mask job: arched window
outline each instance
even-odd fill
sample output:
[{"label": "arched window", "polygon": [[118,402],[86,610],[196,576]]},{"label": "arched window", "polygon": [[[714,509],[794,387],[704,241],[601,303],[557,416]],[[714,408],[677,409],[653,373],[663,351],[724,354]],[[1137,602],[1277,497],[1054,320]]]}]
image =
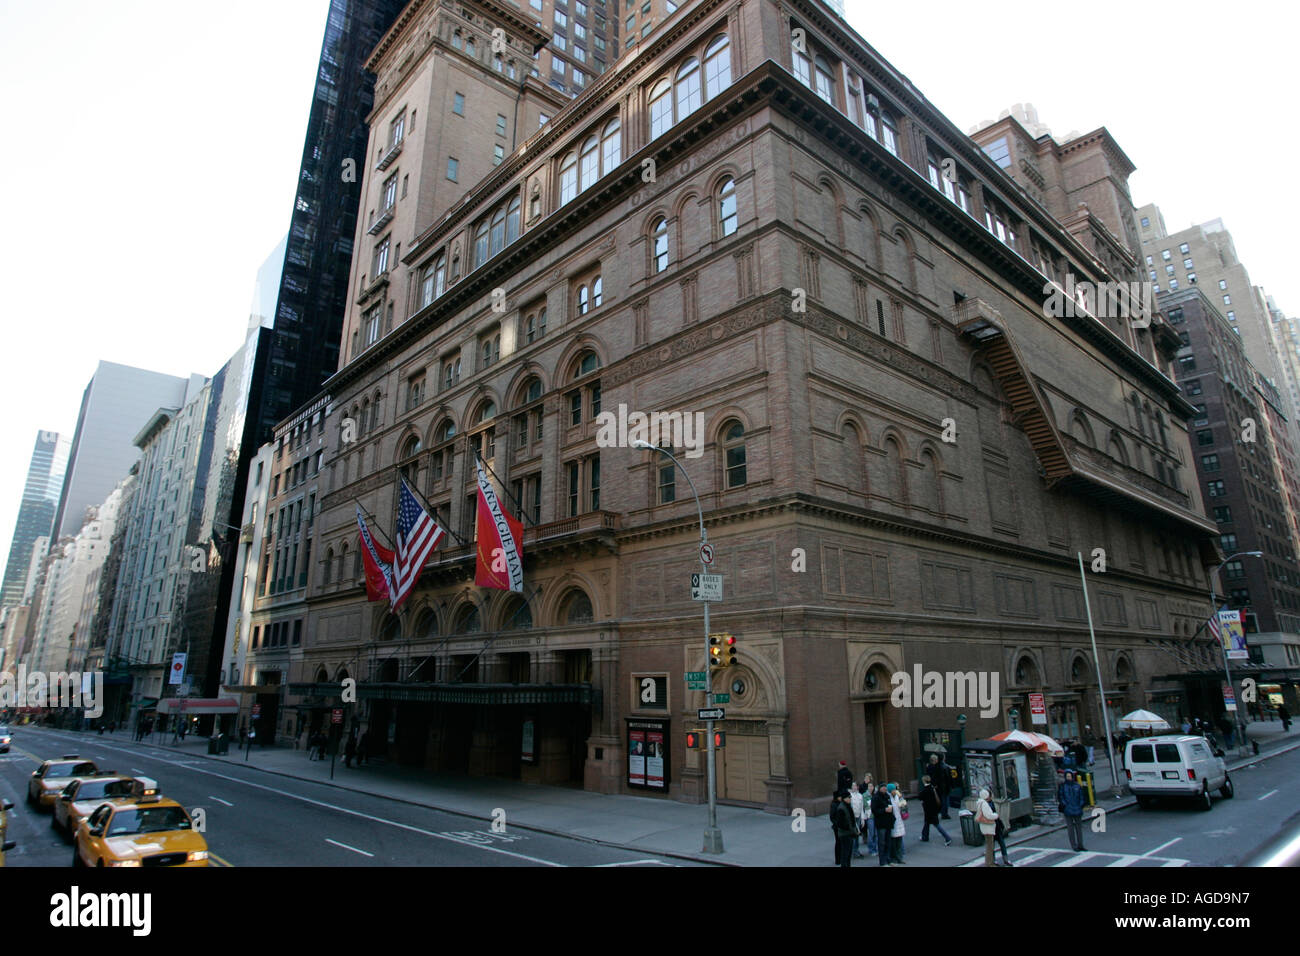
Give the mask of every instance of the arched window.
[{"label": "arched window", "polygon": [[331,583],[333,571],[333,565],[335,558],[335,554],[332,548],[328,548],[326,553],[322,570],[322,582],[325,586]]},{"label": "arched window", "polygon": [[577,152],[571,152],[563,159],[560,169],[560,200],[561,206],[575,198],[578,190],[577,161]]},{"label": "arched window", "polygon": [[668,130],[673,124],[671,93],[671,84],[667,78],[661,80],[652,87],[649,97],[649,104],[651,120],[651,139],[656,138]]},{"label": "arched window", "polygon": [[600,362],[599,358],[595,352],[588,350],[583,353],[575,364],[575,371],[572,378],[576,379],[586,375],[600,368]]},{"label": "arched window", "polygon": [[864,106],[862,110],[863,122],[863,128],[867,135],[874,140],[878,140],[877,120],[875,115],[870,107]]},{"label": "arched window", "polygon": [[747,456],[744,438],[744,426],[739,422],[734,420],[723,426],[722,430],[724,454],[725,488],[740,487],[747,483]]},{"label": "arched window", "polygon": [[424,270],[422,285],[421,308],[429,305],[445,291],[446,269],[446,260],[444,254],[439,254],[431,265]]},{"label": "arched window", "polygon": [[367,397],[362,403],[358,429],[363,434],[367,433],[369,429],[369,413],[370,409],[369,400]]},{"label": "arched window", "polygon": [[885,454],[885,479],[888,483],[888,497],[897,502],[906,503],[907,499],[906,488],[906,481],[901,450],[897,442],[892,437],[885,440],[883,447]]},{"label": "arched window", "polygon": [[606,124],[602,134],[602,174],[607,174],[621,163],[621,131],[619,119],[616,117]]},{"label": "arched window", "polygon": [[845,486],[853,491],[863,491],[865,482],[863,448],[859,432],[856,426],[851,423],[847,423],[842,427],[841,434],[843,445],[843,463],[845,482]]},{"label": "arched window", "polygon": [[602,305],[603,294],[602,293],[603,283],[601,275],[597,275],[592,282],[592,303],[593,307],[598,307]]},{"label": "arched window", "polygon": [[531,609],[527,603],[519,598],[514,598],[507,606],[503,613],[501,630],[507,630],[531,628],[533,623]]},{"label": "arched window", "polygon": [[922,466],[920,479],[919,502],[920,506],[936,514],[942,511],[942,503],[940,489],[939,468],[937,460],[931,451],[925,449],[920,456],[920,462]]},{"label": "arched window", "polygon": [[530,403],[541,398],[543,390],[541,380],[535,376],[528,379],[522,391],[522,404]]},{"label": "arched window", "polygon": [[473,263],[475,268],[480,266],[488,259],[489,239],[489,221],[485,218],[479,225],[476,231]]},{"label": "arched window", "polygon": [[803,83],[807,86],[812,87],[811,60],[806,51],[806,31],[801,29],[798,34],[792,33],[792,58],[795,75]]},{"label": "arched window", "polygon": [[453,31],[452,40],[453,49],[461,50],[463,47],[463,38],[460,30]]},{"label": "arched window", "polygon": [[519,196],[515,196],[509,202],[506,220],[506,233],[505,240],[506,244],[510,244],[517,239],[519,234],[521,203]]},{"label": "arched window", "polygon": [[718,191],[718,201],[720,236],[725,237],[736,232],[738,219],[734,179],[728,177],[722,183]]},{"label": "arched window", "polygon": [[676,120],[680,121],[698,109],[702,103],[699,61],[692,56],[684,62],[677,72],[675,85],[676,97]]},{"label": "arched window", "polygon": [[566,624],[578,624],[591,623],[594,619],[594,611],[589,597],[582,590],[575,589],[567,595],[561,608],[559,617],[560,621]]},{"label": "arched window", "polygon": [[660,217],[654,224],[651,231],[652,251],[652,270],[655,274],[665,271],[668,265],[668,230],[666,218]]},{"label": "arched window", "polygon": [[476,45],[473,37],[466,38],[465,52],[472,57],[476,57]]},{"label": "arched window", "polygon": [[705,74],[706,96],[711,99],[731,84],[731,69],[729,39],[725,33],[713,38],[706,50],[704,70]]},{"label": "arched window", "polygon": [[400,460],[406,460],[418,454],[421,450],[422,446],[418,436],[410,436],[404,444],[400,456]]},{"label": "arched window", "polygon": [[490,243],[489,256],[495,256],[501,251],[505,243],[505,206],[498,206],[492,213],[490,225]]},{"label": "arched window", "polygon": [[830,64],[824,56],[818,54],[815,58],[815,92],[825,101],[833,104],[833,79]]},{"label": "arched window", "polygon": [[587,284],[579,285],[578,294],[578,315],[585,315],[590,309],[590,294]]},{"label": "arched window", "polygon": [[536,314],[531,313],[526,317],[525,326],[525,344],[531,343],[545,334],[546,326],[546,309],[544,305]]},{"label": "arched window", "polygon": [[504,62],[502,56],[499,54],[495,54],[493,58],[493,67],[498,72],[504,72]]},{"label": "arched window", "polygon": [[886,149],[894,155],[898,155],[897,144],[897,128],[894,120],[891,114],[886,111],[882,111],[881,116],[881,127],[882,143]]},{"label": "arched window", "polygon": [[454,628],[453,633],[474,633],[480,630],[479,612],[477,607],[471,603],[463,607],[457,614]]},{"label": "arched window", "polygon": [[435,432],[434,441],[436,444],[440,444],[454,437],[456,433],[456,429],[454,423],[449,419],[445,419],[438,427]]},{"label": "arched window", "polygon": [[579,165],[580,169],[580,176],[579,191],[586,190],[594,184],[599,176],[598,138],[593,134],[584,141],[581,148]]},{"label": "arched window", "polygon": [[496,416],[496,406],[490,399],[480,406],[474,421],[475,424],[480,424],[490,420]]},{"label": "arched window", "polygon": [[517,75],[517,70],[515,61],[512,59],[506,63],[506,69],[507,77],[512,80],[516,79]]}]

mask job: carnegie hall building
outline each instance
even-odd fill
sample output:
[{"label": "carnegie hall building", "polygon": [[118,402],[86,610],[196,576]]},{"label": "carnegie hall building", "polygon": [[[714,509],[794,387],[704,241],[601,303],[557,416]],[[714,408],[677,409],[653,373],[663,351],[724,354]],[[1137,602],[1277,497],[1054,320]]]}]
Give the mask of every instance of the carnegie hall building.
[{"label": "carnegie hall building", "polygon": [[[684,744],[705,694],[687,688],[686,673],[707,669],[702,603],[691,599],[689,575],[700,570],[696,491],[724,587],[710,629],[738,637],[738,665],[718,672],[714,689],[729,693],[718,777],[719,799],[781,811],[827,805],[837,761],[911,787],[926,740],[985,737],[1017,723],[1068,737],[1102,721],[1078,556],[1082,554],[1110,713],[1180,697],[1179,668],[1211,668],[1206,567],[1220,558],[1190,462],[1186,403],[1170,373],[1179,338],[1158,313],[1145,324],[1085,304],[1048,316],[1045,287],[1142,279],[1126,181],[1132,166],[1106,130],[1034,154],[1038,196],[944,116],[821,0],[702,0],[681,4],[572,99],[524,70],[552,30],[506,0],[412,0],[371,56],[376,94],[339,371],[330,379],[300,657],[286,680],[286,704],[317,725],[336,706],[386,759],[436,770],[703,800],[704,761]],[[357,504],[391,547],[398,473],[417,486],[448,529],[398,616],[367,600],[357,545]],[[474,586],[475,450],[491,468],[505,504],[524,522],[524,594]],[[996,676],[991,705],[893,706],[891,675],[921,670]],[[693,429],[659,436],[681,463],[601,434],[602,412],[681,413]],[[1031,725],[1029,694],[1044,694],[1049,725]],[[341,701],[342,678],[358,680],[356,702]]]}]

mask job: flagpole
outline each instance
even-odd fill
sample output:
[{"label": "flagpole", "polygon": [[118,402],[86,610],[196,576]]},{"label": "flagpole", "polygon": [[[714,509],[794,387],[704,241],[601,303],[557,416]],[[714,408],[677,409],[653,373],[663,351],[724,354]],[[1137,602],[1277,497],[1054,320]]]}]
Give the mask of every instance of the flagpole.
[{"label": "flagpole", "polygon": [[[500,635],[501,631],[497,631],[492,636],[478,653],[465,666],[457,675],[455,679],[457,682],[464,674],[494,642]],[[536,584],[531,594],[523,598],[521,605],[515,612],[507,623],[513,622],[518,615],[524,608],[528,607],[528,602],[540,592],[541,586]]]},{"label": "flagpole", "polygon": [[[374,528],[378,528],[378,524],[376,516],[366,511],[366,509],[360,505],[359,499],[354,498],[354,503],[358,509],[360,509],[363,515],[368,519],[374,523]],[[389,550],[395,550],[395,547],[385,546]]]},{"label": "flagpole", "polygon": [[1101,700],[1103,719],[1103,726],[1112,781],[1111,796],[1119,796],[1120,786],[1117,774],[1108,705],[1106,699],[1099,656],[1088,594],[1086,574],[1081,552],[1077,552],[1090,637]]},{"label": "flagpole", "polygon": [[441,527],[448,533],[462,546],[468,546],[469,543],[453,530],[449,522],[444,522],[438,510],[416,486],[408,482],[407,487],[411,489],[419,498],[438,524]]}]

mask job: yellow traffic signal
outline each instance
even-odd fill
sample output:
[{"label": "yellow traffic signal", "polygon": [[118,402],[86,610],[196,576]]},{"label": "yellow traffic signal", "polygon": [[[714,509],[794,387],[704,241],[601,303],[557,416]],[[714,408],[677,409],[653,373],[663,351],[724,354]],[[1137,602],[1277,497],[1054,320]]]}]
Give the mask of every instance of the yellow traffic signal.
[{"label": "yellow traffic signal", "polygon": [[710,668],[718,668],[726,666],[724,660],[722,635],[716,634],[711,634],[709,640]]}]

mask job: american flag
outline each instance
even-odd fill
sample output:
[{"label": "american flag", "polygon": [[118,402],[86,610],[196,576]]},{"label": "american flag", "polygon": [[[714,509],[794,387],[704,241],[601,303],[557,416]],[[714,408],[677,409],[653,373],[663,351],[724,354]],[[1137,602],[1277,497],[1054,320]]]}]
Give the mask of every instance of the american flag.
[{"label": "american flag", "polygon": [[395,592],[393,596],[393,609],[398,609],[412,589],[429,555],[444,535],[444,531],[422,506],[411,491],[405,480],[401,478],[396,535],[396,556],[394,574]]}]

